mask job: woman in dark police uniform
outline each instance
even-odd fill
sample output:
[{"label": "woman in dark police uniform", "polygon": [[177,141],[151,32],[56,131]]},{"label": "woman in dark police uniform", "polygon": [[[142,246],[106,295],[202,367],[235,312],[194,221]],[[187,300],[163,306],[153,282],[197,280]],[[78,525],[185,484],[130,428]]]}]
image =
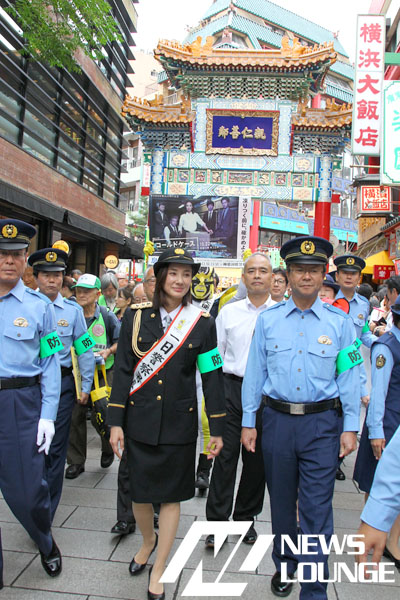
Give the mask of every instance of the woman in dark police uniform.
[{"label": "woman in dark police uniform", "polygon": [[[113,387],[109,406],[108,421],[111,426],[111,445],[119,458],[126,438],[131,494],[135,518],[143,537],[142,546],[131,562],[129,569],[132,576],[143,571],[151,554],[158,544],[156,559],[149,575],[148,599],[153,600],[164,599],[163,584],[159,583],[178,527],[181,502],[194,496],[196,443],[197,433],[196,364],[201,372],[207,413],[210,426],[211,436],[208,448],[210,459],[219,454],[222,447],[222,433],[225,415],[221,358],[218,353],[214,320],[207,314],[190,304],[190,288],[193,275],[197,273],[199,267],[185,250],[170,248],[163,253],[154,267],[156,287],[153,303],[132,305],[123,318],[116,359]],[[153,529],[153,503],[160,503],[159,540]]]}]

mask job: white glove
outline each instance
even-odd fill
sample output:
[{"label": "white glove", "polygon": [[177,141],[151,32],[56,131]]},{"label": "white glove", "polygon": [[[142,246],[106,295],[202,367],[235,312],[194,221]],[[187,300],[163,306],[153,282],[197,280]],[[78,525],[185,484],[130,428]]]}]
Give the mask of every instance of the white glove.
[{"label": "white glove", "polygon": [[44,419],[40,418],[38,425],[37,440],[37,445],[40,446],[38,452],[42,452],[44,450],[46,455],[48,455],[50,446],[55,433],[54,421],[48,419]]}]

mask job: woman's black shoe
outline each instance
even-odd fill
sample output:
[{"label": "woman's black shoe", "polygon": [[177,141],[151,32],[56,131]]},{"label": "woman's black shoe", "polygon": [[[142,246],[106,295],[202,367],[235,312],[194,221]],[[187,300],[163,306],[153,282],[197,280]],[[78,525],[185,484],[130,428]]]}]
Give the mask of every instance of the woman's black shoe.
[{"label": "woman's black shoe", "polygon": [[[129,571],[132,576],[136,576],[137,575],[144,570],[147,564],[147,562],[143,564],[137,563],[134,558],[133,558],[129,566]],[[155,543],[149,555],[148,560],[154,551],[158,543],[158,535],[156,532],[156,538]]]},{"label": "woman's black shoe", "polygon": [[[148,589],[147,594],[148,600],[165,600],[165,591],[164,591],[160,594],[156,594],[151,592],[150,589]],[[150,579],[152,570],[152,566],[149,571],[149,587],[150,585]]]}]

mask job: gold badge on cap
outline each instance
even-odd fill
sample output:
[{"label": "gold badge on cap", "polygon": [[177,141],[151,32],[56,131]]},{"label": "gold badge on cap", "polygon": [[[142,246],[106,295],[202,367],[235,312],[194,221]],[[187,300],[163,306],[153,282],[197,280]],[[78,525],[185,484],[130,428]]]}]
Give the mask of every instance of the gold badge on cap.
[{"label": "gold badge on cap", "polygon": [[378,369],[383,368],[386,362],[386,358],[382,355],[384,354],[381,354],[377,356],[376,361],[376,366]]},{"label": "gold badge on cap", "polygon": [[28,322],[25,318],[21,317],[17,317],[13,322],[14,325],[18,327],[26,327],[28,326]]},{"label": "gold badge on cap", "polygon": [[183,249],[179,248],[178,248],[174,250],[174,253],[178,255],[182,255],[186,253],[185,252]]},{"label": "gold badge on cap", "polygon": [[57,323],[57,325],[62,327],[66,327],[70,324],[69,323],[68,321],[64,319],[60,319]]},{"label": "gold badge on cap", "polygon": [[56,262],[57,260],[57,253],[50,251],[51,252],[47,252],[45,256],[45,260],[48,262]]},{"label": "gold badge on cap", "polygon": [[332,340],[326,335],[322,335],[318,338],[317,342],[323,344],[327,345],[331,345],[332,344]]},{"label": "gold badge on cap", "polygon": [[346,264],[350,266],[354,265],[355,263],[355,259],[352,257],[348,257],[346,260]]},{"label": "gold badge on cap", "polygon": [[300,250],[303,254],[311,255],[315,253],[315,244],[310,240],[308,240],[301,243]]},{"label": "gold badge on cap", "polygon": [[2,233],[3,237],[8,238],[14,238],[17,236],[18,232],[17,228],[12,224],[6,224],[2,229]]}]

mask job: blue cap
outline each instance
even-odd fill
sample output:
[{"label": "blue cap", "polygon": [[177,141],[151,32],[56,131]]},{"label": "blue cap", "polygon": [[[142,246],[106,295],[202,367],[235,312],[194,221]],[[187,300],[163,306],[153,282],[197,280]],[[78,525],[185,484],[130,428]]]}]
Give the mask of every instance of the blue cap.
[{"label": "blue cap", "polygon": [[329,241],[323,238],[314,236],[301,236],[285,242],[280,251],[280,255],[285,261],[287,265],[293,263],[320,264],[326,265],[333,252],[333,246]]},{"label": "blue cap", "polygon": [[340,288],[339,284],[336,283],[333,278],[330,274],[326,274],[323,282],[322,285],[331,288],[336,293],[338,292]]},{"label": "blue cap", "polygon": [[399,295],[394,303],[391,307],[391,311],[397,315],[400,315],[400,295]]},{"label": "blue cap", "polygon": [[68,258],[68,254],[62,250],[57,248],[44,248],[33,253],[29,256],[28,263],[35,271],[63,271],[66,269],[66,265]]},{"label": "blue cap", "polygon": [[5,250],[17,250],[24,249],[28,247],[31,239],[36,235],[36,229],[31,225],[23,221],[15,219],[0,219],[0,249]]},{"label": "blue cap", "polygon": [[360,257],[355,255],[348,254],[342,255],[335,258],[333,262],[337,267],[338,270],[341,269],[353,272],[361,272],[365,268],[366,264],[364,260]]}]

